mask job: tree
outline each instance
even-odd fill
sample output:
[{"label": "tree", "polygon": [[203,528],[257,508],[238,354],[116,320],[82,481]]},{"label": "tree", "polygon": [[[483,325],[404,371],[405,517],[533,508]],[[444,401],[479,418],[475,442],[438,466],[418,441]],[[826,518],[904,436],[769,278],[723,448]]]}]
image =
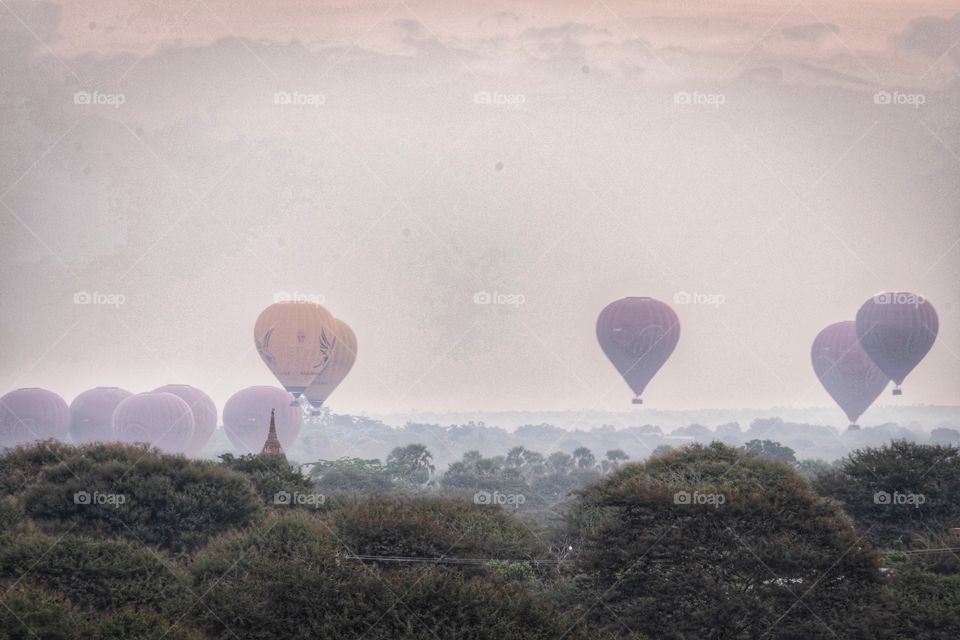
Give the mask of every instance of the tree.
[{"label": "tree", "polygon": [[450,496],[473,501],[482,502],[494,496],[506,496],[514,507],[531,504],[536,497],[519,468],[507,465],[504,456],[495,456],[487,459],[475,451],[467,451],[461,460],[450,464],[440,483],[444,494]]},{"label": "tree", "polygon": [[809,482],[812,482],[820,476],[828,472],[833,468],[832,464],[824,460],[818,459],[805,459],[798,462],[796,466],[798,473]]},{"label": "tree", "polygon": [[769,440],[763,440],[755,439],[747,442],[743,445],[742,449],[750,453],[772,460],[792,464],[797,463],[794,450],[779,443]]},{"label": "tree", "polygon": [[[828,637],[827,626],[841,637],[871,637],[867,614],[879,593],[881,582],[877,555],[858,543],[858,536],[834,501],[816,496],[794,470],[716,442],[708,446],[693,445],[623,468],[580,492],[570,515],[571,530],[580,537],[576,565],[583,578],[571,606],[583,603],[581,610],[591,620],[612,630],[624,626],[663,639],[772,637],[777,638]],[[802,593],[803,606],[796,606]]]},{"label": "tree", "polygon": [[[506,509],[443,498],[393,498],[375,497],[352,501],[324,516],[340,544],[352,554],[428,558],[448,557],[459,558],[498,558],[504,560],[534,561],[549,559],[540,542],[527,526],[512,518]],[[384,568],[395,569],[406,566],[388,562]]]},{"label": "tree", "polygon": [[944,427],[940,427],[932,430],[930,434],[930,444],[938,444],[960,446],[960,432],[956,429]]},{"label": "tree", "polygon": [[893,578],[887,586],[887,607],[892,613],[887,619],[894,638],[909,638],[921,640],[955,640],[960,630],[960,575],[941,575],[927,571],[919,563],[909,562],[896,568]]},{"label": "tree", "polygon": [[433,456],[423,444],[411,444],[406,446],[394,448],[387,458],[387,469],[398,479],[411,484],[422,485],[429,481],[430,476],[434,473],[435,468],[431,462]]},{"label": "tree", "polygon": [[569,473],[574,467],[574,459],[568,454],[559,451],[550,455],[547,460],[547,467],[554,473]]},{"label": "tree", "polygon": [[282,456],[263,456],[252,454],[244,455],[237,457],[228,453],[220,456],[221,464],[226,468],[237,471],[247,476],[253,483],[262,499],[269,504],[273,503],[274,496],[281,492],[294,493],[298,492],[305,493],[313,489],[309,478],[303,474],[300,467],[289,464]]},{"label": "tree", "polygon": [[97,444],[80,447],[58,446],[56,457],[47,457],[42,446],[7,454],[14,459],[27,459],[25,466],[32,469],[29,483],[19,487],[17,495],[26,515],[48,533],[124,538],[175,552],[195,550],[220,533],[251,524],[262,512],[263,502],[246,476],[213,462],[191,460],[136,446]]},{"label": "tree", "polygon": [[393,478],[378,459],[342,458],[338,460],[322,460],[312,463],[310,474],[313,479],[315,489],[324,493],[378,495],[390,493],[395,489]]},{"label": "tree", "polygon": [[840,501],[867,538],[883,547],[895,544],[927,546],[924,539],[942,537],[960,521],[960,449],[950,445],[926,445],[897,440],[880,447],[870,447],[856,450],[843,459],[839,468],[823,474],[816,479],[814,486],[817,491]]},{"label": "tree", "polygon": [[606,460],[603,461],[603,471],[607,472],[611,470],[619,468],[621,464],[629,459],[629,456],[621,449],[613,449],[606,452]]},{"label": "tree", "polygon": [[0,640],[74,640],[78,638],[97,640],[208,640],[209,638],[185,627],[182,620],[170,620],[148,610],[125,608],[99,615],[95,612],[81,610],[60,596],[21,580],[15,584],[7,585],[0,581],[0,587],[4,592],[0,614]]},{"label": "tree", "polygon": [[318,640],[362,637],[368,640],[422,640],[426,638],[469,638],[473,640],[540,640],[563,637],[575,640],[588,637],[582,624],[558,611],[541,595],[523,590],[516,582],[494,574],[469,576],[444,566],[413,565],[400,570],[382,571],[377,565],[344,558],[345,549],[326,524],[297,512],[272,515],[262,530],[228,535],[208,546],[191,566],[192,590],[203,595],[203,604],[185,607],[185,613],[197,626],[217,638],[235,637],[241,640],[280,637],[290,640]]},{"label": "tree", "polygon": [[37,588],[22,584],[13,584],[7,585],[0,583],[4,593],[0,614],[0,640],[35,640],[39,638],[46,640],[72,640],[89,636],[92,626],[74,606],[59,597]]},{"label": "tree", "polygon": [[132,606],[161,612],[169,608],[169,603],[176,598],[186,596],[182,583],[184,578],[173,559],[139,544],[122,540],[102,540],[68,535],[55,537],[39,533],[17,536],[7,544],[0,544],[0,578],[15,582],[22,577],[60,594],[80,608],[99,612]]},{"label": "tree", "polygon": [[572,452],[573,460],[578,469],[588,469],[593,468],[596,464],[596,459],[593,453],[587,447],[579,447]]}]

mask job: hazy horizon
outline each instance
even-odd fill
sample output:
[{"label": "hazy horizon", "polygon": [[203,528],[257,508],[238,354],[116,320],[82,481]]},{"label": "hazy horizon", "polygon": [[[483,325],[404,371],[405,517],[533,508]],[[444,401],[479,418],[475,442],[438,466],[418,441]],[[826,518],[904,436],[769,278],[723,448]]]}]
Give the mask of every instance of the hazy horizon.
[{"label": "hazy horizon", "polygon": [[[49,388],[69,401],[85,388],[106,384],[143,392],[168,383],[192,383],[212,396],[220,410],[231,393],[250,385],[278,385],[252,345],[253,321],[275,299],[294,296],[317,300],[353,327],[360,343],[357,365],[328,403],[338,413],[385,415],[418,412],[626,410],[632,394],[598,347],[593,328],[599,311],[612,300],[635,294],[671,303],[683,323],[679,344],[633,413],[762,407],[835,409],[810,367],[810,344],[821,327],[853,317],[861,303],[879,290],[904,290],[926,295],[940,314],[940,338],[895,399],[888,388],[864,419],[885,406],[959,405],[960,214],[960,11],[949,2],[747,3],[733,7],[684,7],[667,2],[529,3],[515,13],[505,1],[461,8],[438,2],[277,3],[236,7],[220,2],[145,4],[118,1],[94,3],[13,2],[0,11],[3,69],[0,160],[0,393],[28,385]],[[474,301],[483,292],[507,294],[490,305]]]}]

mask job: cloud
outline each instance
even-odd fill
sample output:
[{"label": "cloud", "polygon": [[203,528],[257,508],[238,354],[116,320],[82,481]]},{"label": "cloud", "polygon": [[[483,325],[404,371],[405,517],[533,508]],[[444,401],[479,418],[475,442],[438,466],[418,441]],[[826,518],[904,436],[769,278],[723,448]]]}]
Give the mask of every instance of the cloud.
[{"label": "cloud", "polygon": [[960,12],[949,19],[931,16],[926,16],[914,19],[900,37],[899,42],[900,46],[909,51],[917,52],[934,59],[939,58],[950,51],[954,60],[960,60]]},{"label": "cloud", "polygon": [[782,31],[783,35],[790,39],[806,41],[807,42],[815,42],[829,34],[834,34],[838,33],[840,29],[837,25],[817,22],[785,28]]}]

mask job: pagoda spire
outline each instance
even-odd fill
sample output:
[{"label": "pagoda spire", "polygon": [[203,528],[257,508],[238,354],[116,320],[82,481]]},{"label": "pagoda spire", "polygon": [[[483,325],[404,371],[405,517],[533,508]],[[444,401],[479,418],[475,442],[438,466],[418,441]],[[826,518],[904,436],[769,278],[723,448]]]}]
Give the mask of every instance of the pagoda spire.
[{"label": "pagoda spire", "polygon": [[261,455],[279,455],[285,457],[285,453],[279,440],[277,434],[275,422],[275,410],[271,408],[271,415],[268,435],[261,452]]}]

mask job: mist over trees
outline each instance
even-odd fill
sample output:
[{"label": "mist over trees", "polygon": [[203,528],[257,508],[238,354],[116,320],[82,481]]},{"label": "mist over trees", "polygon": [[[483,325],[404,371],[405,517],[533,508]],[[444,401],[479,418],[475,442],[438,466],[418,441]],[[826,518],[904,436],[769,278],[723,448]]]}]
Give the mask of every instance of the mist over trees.
[{"label": "mist over trees", "polygon": [[[431,453],[431,464],[441,470],[472,450],[491,458],[519,447],[546,457],[558,451],[570,455],[582,446],[601,459],[608,450],[620,450],[632,460],[643,460],[655,452],[695,443],[706,444],[716,440],[738,448],[752,441],[770,441],[791,449],[796,460],[836,461],[858,448],[883,445],[895,439],[921,443],[960,445],[960,410],[941,407],[914,407],[901,414],[902,422],[865,423],[859,431],[848,431],[845,422],[819,423],[793,421],[778,417],[756,417],[756,412],[644,412],[650,423],[637,424],[636,416],[625,418],[623,414],[500,414],[488,416],[498,422],[467,421],[461,422],[384,421],[370,417],[336,414],[326,409],[306,419],[298,441],[286,452],[292,459],[302,463],[343,458],[378,459],[385,462],[395,448],[423,444]],[[203,453],[211,459],[234,450],[219,430]],[[522,418],[542,418],[554,421],[522,422]],[[683,422],[688,413],[701,421]],[[456,419],[460,414],[450,414],[447,418]]]}]

